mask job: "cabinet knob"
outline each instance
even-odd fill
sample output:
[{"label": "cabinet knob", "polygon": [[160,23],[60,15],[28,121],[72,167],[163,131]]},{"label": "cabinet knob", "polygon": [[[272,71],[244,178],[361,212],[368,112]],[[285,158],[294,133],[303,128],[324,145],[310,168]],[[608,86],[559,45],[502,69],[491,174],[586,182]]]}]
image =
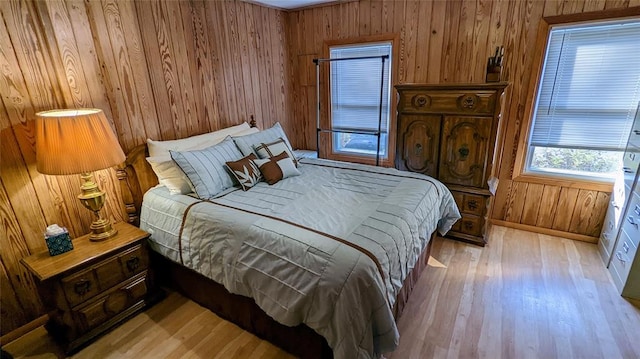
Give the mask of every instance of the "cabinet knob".
[{"label": "cabinet knob", "polygon": [[422,144],[418,143],[415,146],[414,150],[414,154],[417,156],[421,156],[422,154],[423,148]]},{"label": "cabinet knob", "polygon": [[617,253],[616,251],[616,256],[618,260],[624,264],[626,263],[626,258],[625,260],[621,252],[619,250]]},{"label": "cabinet knob", "polygon": [[468,208],[472,210],[476,210],[478,208],[478,204],[476,200],[469,200],[467,203]]},{"label": "cabinet knob", "polygon": [[137,257],[133,257],[126,261],[126,263],[127,269],[131,272],[135,272],[139,267],[139,258]]},{"label": "cabinet knob", "polygon": [[91,282],[89,280],[85,279],[80,279],[79,281],[74,284],[74,292],[80,296],[86,295],[85,294],[90,291],[91,286]]}]

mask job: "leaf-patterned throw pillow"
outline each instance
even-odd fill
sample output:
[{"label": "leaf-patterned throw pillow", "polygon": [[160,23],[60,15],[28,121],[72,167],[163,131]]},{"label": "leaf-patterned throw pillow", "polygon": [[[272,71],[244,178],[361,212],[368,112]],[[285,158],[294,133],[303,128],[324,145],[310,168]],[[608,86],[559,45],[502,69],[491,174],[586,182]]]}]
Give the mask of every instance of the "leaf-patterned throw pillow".
[{"label": "leaf-patterned throw pillow", "polygon": [[230,162],[226,162],[226,165],[237,181],[245,192],[262,180],[262,176],[260,170],[254,162],[252,162],[258,158],[253,154],[251,154],[237,161]]}]

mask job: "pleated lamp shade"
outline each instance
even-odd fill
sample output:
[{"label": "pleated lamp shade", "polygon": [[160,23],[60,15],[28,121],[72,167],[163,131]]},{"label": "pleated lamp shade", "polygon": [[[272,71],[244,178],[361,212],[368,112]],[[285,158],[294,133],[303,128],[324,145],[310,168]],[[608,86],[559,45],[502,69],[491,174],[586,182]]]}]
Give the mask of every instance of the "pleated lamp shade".
[{"label": "pleated lamp shade", "polygon": [[98,109],[65,109],[40,112],[36,114],[36,148],[37,170],[42,174],[62,175],[86,173],[111,167],[123,162],[126,158],[102,110]]}]

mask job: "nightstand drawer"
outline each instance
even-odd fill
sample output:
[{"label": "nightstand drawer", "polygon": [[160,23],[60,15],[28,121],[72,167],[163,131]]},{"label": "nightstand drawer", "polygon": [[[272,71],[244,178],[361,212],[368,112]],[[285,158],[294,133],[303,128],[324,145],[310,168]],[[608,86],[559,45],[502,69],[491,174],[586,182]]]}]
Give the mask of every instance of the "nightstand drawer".
[{"label": "nightstand drawer", "polygon": [[148,257],[144,251],[146,250],[140,245],[138,245],[123,253],[118,257],[121,268],[123,273],[128,277],[147,269],[148,265]]},{"label": "nightstand drawer", "polygon": [[61,281],[62,287],[70,307],[72,307],[82,302],[91,298],[100,292],[97,279],[94,272],[93,268],[91,268],[63,278]]},{"label": "nightstand drawer", "polygon": [[81,272],[66,277],[62,279],[62,283],[64,292],[70,307],[73,307],[91,298],[98,293],[106,290],[116,285],[138,273],[147,269],[148,265],[147,257],[142,245],[137,245],[122,253],[102,261]]},{"label": "nightstand drawer", "polygon": [[462,218],[457,221],[452,228],[452,231],[455,231],[475,236],[479,236],[482,235],[483,229],[483,225],[484,221],[482,217],[466,214],[462,213]]},{"label": "nightstand drawer", "polygon": [[451,191],[453,195],[460,212],[465,213],[473,214],[479,216],[484,215],[486,207],[486,203],[487,197],[480,195],[466,193],[454,191]]},{"label": "nightstand drawer", "polygon": [[108,295],[77,309],[73,310],[73,314],[78,318],[78,322],[83,331],[89,330],[103,323],[112,317],[124,311],[134,305],[138,301],[144,298],[147,293],[146,272],[135,278],[133,281],[129,281],[121,287],[109,293]]}]

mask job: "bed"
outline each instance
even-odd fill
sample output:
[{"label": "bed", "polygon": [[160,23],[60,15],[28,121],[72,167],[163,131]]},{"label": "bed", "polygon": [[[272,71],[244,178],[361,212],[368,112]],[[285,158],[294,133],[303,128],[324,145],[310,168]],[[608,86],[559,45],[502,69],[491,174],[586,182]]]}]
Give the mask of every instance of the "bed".
[{"label": "bed", "polygon": [[371,358],[394,349],[399,340],[395,321],[401,314],[412,288],[427,262],[432,238],[437,231],[444,235],[460,216],[452,196],[445,186],[430,177],[393,169],[307,158],[296,161],[299,174],[270,185],[261,181],[246,192],[234,186],[205,199],[185,194],[172,195],[166,187],[157,185],[158,181],[145,158],[149,156],[147,146],[133,149],[119,172],[129,221],[150,232],[150,246],[161,263],[159,277],[168,278],[173,286],[188,297],[244,328],[300,357]]}]

